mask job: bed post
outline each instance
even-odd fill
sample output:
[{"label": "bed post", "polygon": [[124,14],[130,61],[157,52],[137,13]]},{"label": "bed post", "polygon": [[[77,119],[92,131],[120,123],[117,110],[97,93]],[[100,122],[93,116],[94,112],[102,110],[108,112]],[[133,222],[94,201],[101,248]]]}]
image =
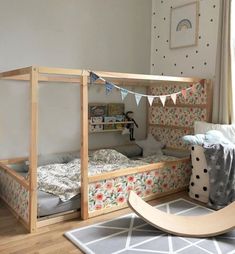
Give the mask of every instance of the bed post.
[{"label": "bed post", "polygon": [[30,186],[29,197],[29,229],[31,233],[36,231],[37,225],[37,147],[38,125],[38,68],[34,67],[31,68],[30,79],[30,108],[31,114],[30,112],[31,117],[30,122],[30,145],[29,150],[30,148],[29,155],[29,182]]},{"label": "bed post", "polygon": [[81,97],[81,150],[81,216],[83,220],[88,219],[88,72],[84,71],[81,77],[80,95]]},{"label": "bed post", "polygon": [[212,80],[208,79],[205,80],[206,90],[207,102],[207,106],[206,111],[207,109],[207,114],[206,121],[211,122],[212,120],[212,114],[213,98],[213,84]]}]

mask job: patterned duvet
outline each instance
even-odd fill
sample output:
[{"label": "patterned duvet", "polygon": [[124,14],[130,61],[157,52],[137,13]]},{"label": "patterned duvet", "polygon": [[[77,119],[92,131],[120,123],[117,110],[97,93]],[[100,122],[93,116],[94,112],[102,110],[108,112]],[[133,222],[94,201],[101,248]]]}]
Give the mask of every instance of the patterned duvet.
[{"label": "patterned duvet", "polygon": [[[63,164],[52,164],[38,167],[37,173],[38,179],[38,189],[55,195],[60,197],[60,199],[64,202],[70,199],[76,195],[80,193],[81,163],[81,159],[75,159],[70,162]],[[165,161],[174,160],[177,158],[168,156],[160,155],[154,155],[140,159],[136,160],[132,160],[128,158],[122,154],[114,150],[110,149],[102,149],[92,153],[89,159],[88,166],[89,172],[89,176],[96,175],[101,173],[108,172],[123,168],[133,167],[145,165],[151,163],[155,163],[161,161]]]}]

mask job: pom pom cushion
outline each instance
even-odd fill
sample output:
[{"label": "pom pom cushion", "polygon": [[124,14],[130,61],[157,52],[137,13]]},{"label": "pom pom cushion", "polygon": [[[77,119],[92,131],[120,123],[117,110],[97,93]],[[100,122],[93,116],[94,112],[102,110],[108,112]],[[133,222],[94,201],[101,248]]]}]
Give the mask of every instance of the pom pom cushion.
[{"label": "pom pom cushion", "polygon": [[161,142],[157,141],[156,140],[151,134],[148,134],[147,139],[138,141],[136,141],[136,144],[140,146],[143,150],[143,156],[146,157],[152,155],[161,155],[163,154],[161,148],[163,148],[164,145]]}]

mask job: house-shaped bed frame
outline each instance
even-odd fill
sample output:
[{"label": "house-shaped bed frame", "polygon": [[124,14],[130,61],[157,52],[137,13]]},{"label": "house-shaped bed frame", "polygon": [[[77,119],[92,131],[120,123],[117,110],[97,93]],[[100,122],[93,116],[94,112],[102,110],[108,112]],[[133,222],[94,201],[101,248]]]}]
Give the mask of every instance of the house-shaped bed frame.
[{"label": "house-shaped bed frame", "polygon": [[[98,183],[103,187],[108,178],[114,181],[122,181],[131,175],[146,180],[146,177],[159,178],[164,177],[166,181],[171,182],[171,187],[165,188],[161,185],[154,189],[154,181],[151,189],[141,194],[144,199],[148,200],[182,190],[188,187],[191,166],[190,163],[190,158],[181,158],[174,161],[167,161],[149,164],[149,165],[123,169],[118,170],[93,176],[88,176],[88,132],[89,127],[88,116],[88,88],[90,73],[88,70],[53,68],[32,66],[0,73],[0,79],[6,79],[30,82],[30,137],[29,158],[13,158],[5,159],[0,161],[0,178],[7,183],[12,182],[17,192],[18,200],[12,200],[13,193],[9,193],[8,187],[0,187],[0,196],[28,230],[30,232],[35,232],[37,228],[45,225],[80,216],[80,212],[75,212],[58,216],[44,220],[37,219],[37,167],[38,151],[37,147],[38,141],[38,88],[39,82],[68,83],[74,83],[80,85],[81,114],[80,118],[81,126],[81,142],[80,146],[81,160],[81,218],[85,219],[119,209],[127,206],[126,202],[120,204],[113,202],[105,204],[101,209],[95,210],[93,205],[91,205],[94,199],[93,195],[94,187]],[[170,147],[181,148],[185,148],[179,138],[186,133],[193,133],[193,124],[194,120],[210,120],[212,103],[211,98],[212,84],[211,80],[203,79],[203,84],[201,78],[172,77],[168,76],[146,75],[121,73],[107,72],[94,72],[99,76],[120,86],[131,85],[147,86],[149,94],[168,94],[181,89],[189,87],[193,84],[200,83],[199,87],[196,91],[197,95],[189,95],[187,100],[179,96],[176,104],[167,100],[164,108],[160,102],[154,102],[147,112],[148,116],[148,131],[165,143]],[[10,167],[10,164],[21,162],[29,159],[29,178],[25,179]],[[127,188],[121,191],[127,201]],[[179,112],[178,120],[173,119]],[[166,114],[164,119],[162,114]],[[184,115],[183,119],[180,114]],[[187,115],[188,119],[184,120]]]}]

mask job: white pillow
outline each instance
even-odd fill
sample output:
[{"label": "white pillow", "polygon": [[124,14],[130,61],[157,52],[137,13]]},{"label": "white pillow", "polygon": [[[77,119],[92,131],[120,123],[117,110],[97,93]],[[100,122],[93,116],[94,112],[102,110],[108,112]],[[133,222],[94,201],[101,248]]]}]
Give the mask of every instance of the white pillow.
[{"label": "white pillow", "polygon": [[235,125],[219,124],[215,124],[199,121],[195,121],[194,124],[194,134],[205,134],[207,131],[212,130],[217,130],[222,132],[224,136],[228,139],[233,143],[235,143]]},{"label": "white pillow", "polygon": [[143,150],[143,155],[144,157],[157,154],[157,155],[161,155],[163,154],[161,148],[163,148],[163,146],[161,142],[156,141],[154,137],[150,134],[148,134],[147,139],[138,141],[136,141],[136,144],[140,146]]}]

